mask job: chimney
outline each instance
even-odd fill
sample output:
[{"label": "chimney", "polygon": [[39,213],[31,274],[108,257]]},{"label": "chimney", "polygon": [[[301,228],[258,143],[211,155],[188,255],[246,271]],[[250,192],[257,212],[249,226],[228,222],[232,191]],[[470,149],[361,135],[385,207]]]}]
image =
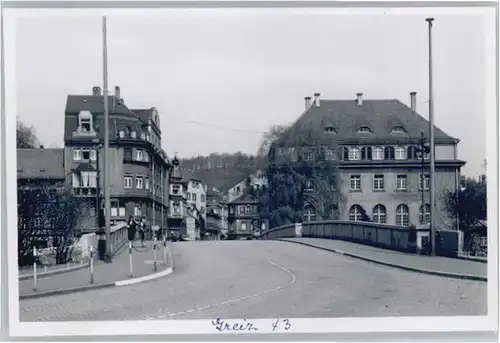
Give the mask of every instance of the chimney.
[{"label": "chimney", "polygon": [[118,101],[119,100],[121,99],[120,94],[120,88],[119,86],[115,86],[115,97]]},{"label": "chimney", "polygon": [[98,86],[94,86],[92,90],[93,90],[93,96],[100,96],[101,94],[101,88]]},{"label": "chimney", "polygon": [[417,92],[413,91],[414,92],[410,92],[410,106],[413,111],[416,111],[416,98]]},{"label": "chimney", "polygon": [[363,93],[358,93],[356,94],[357,98],[357,104],[358,106],[362,106],[363,102],[363,97],[362,99]]},{"label": "chimney", "polygon": [[320,93],[315,93],[314,96],[314,105],[317,107],[321,106],[320,105]]},{"label": "chimney", "polygon": [[305,109],[308,110],[311,106],[311,97],[309,96],[307,97],[305,97]]}]

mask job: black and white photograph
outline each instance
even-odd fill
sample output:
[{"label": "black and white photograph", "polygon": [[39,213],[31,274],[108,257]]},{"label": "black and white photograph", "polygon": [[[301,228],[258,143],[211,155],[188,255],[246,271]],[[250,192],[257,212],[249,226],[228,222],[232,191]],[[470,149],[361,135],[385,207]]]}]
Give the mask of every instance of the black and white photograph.
[{"label": "black and white photograph", "polygon": [[2,230],[9,279],[1,282],[8,295],[10,335],[16,336],[68,336],[150,334],[265,334],[433,331],[498,331],[498,191],[497,40],[495,7],[371,7],[315,7],[102,9],[82,8],[3,8],[2,44],[5,153],[5,226]]}]

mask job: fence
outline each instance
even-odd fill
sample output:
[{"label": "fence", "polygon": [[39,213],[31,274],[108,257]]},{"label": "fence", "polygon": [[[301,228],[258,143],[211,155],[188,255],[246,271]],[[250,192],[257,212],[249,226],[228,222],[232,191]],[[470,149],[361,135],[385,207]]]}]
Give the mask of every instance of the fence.
[{"label": "fence", "polygon": [[366,222],[334,221],[318,221],[316,222],[307,222],[300,224],[290,224],[267,230],[257,237],[259,239],[266,239],[289,238],[298,236],[319,238],[336,239],[399,251],[424,253],[428,247],[425,243],[429,236],[429,228],[412,228]]}]

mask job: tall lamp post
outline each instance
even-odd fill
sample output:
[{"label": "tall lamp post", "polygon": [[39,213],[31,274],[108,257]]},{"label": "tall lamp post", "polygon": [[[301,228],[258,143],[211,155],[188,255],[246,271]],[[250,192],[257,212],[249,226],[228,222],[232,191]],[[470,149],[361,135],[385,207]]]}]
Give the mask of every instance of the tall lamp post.
[{"label": "tall lamp post", "polygon": [[429,144],[427,143],[423,132],[420,133],[420,138],[418,142],[417,152],[417,156],[421,158],[421,174],[420,181],[421,195],[422,217],[422,223],[426,222],[425,221],[425,156],[429,154],[430,150]]},{"label": "tall lamp post", "polygon": [[430,223],[431,245],[431,255],[435,257],[436,251],[436,238],[435,215],[435,153],[434,130],[434,114],[433,91],[433,84],[432,71],[433,73],[432,65],[432,29],[434,18],[426,18],[426,22],[428,23],[429,65],[429,124],[430,156]]}]

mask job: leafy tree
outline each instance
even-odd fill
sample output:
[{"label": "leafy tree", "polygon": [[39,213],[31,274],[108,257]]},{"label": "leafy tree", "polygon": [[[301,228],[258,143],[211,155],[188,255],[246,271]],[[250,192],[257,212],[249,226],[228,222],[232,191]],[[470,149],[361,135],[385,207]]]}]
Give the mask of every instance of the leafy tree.
[{"label": "leafy tree", "polygon": [[370,217],[367,213],[365,209],[361,206],[360,207],[361,217],[361,221],[366,222],[370,222],[372,221]]},{"label": "leafy tree", "polygon": [[466,186],[457,191],[449,191],[443,196],[444,207],[448,214],[454,218],[458,218],[460,231],[462,230],[466,232],[481,229],[486,233],[486,226],[481,222],[487,219],[487,186],[486,179],[476,180],[469,178],[466,182]]},{"label": "leafy tree", "polygon": [[17,149],[29,149],[38,147],[38,141],[35,128],[33,126],[29,126],[24,123],[17,118],[16,128],[17,138]]},{"label": "leafy tree", "polygon": [[40,181],[35,184],[18,184],[18,265],[33,264],[33,248],[46,248],[51,240],[52,249],[57,264],[65,263],[70,259],[74,246],[77,240],[77,232],[76,231],[81,211],[80,203],[71,195],[67,189],[61,188]]},{"label": "leafy tree", "polygon": [[333,142],[324,140],[310,127],[273,127],[265,137],[260,150],[264,150],[267,145],[269,148],[267,170],[268,187],[265,195],[261,195],[262,211],[268,213],[271,226],[278,226],[302,220],[304,209],[308,207],[313,209],[316,214],[317,219],[334,219],[338,217],[339,202],[342,201],[338,187],[337,148]]}]

